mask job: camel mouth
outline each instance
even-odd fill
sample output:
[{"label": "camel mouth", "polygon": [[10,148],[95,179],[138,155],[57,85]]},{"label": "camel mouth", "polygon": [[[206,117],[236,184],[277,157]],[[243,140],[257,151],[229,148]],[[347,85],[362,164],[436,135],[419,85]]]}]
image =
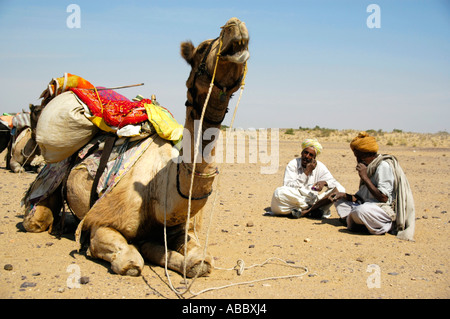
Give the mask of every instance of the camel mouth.
[{"label": "camel mouth", "polygon": [[249,59],[250,55],[248,49],[248,39],[234,39],[229,42],[227,46],[222,49],[221,53],[221,57],[225,60],[235,63],[240,64],[245,63]]}]

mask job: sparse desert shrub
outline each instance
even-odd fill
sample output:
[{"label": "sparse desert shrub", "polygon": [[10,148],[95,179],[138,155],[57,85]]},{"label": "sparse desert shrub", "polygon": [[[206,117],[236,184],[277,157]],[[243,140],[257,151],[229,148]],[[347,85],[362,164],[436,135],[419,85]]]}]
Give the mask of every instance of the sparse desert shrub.
[{"label": "sparse desert shrub", "polygon": [[292,135],[294,135],[294,130],[291,128],[287,129],[286,128],[285,134]]}]

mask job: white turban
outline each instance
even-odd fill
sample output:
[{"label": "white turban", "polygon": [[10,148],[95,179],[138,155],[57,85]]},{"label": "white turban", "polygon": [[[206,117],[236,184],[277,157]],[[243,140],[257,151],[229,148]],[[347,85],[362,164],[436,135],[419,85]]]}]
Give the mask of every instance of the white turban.
[{"label": "white turban", "polygon": [[323,148],[321,144],[316,140],[318,139],[307,139],[302,142],[302,150],[308,147],[313,147],[316,151],[316,155],[318,155],[322,152]]}]

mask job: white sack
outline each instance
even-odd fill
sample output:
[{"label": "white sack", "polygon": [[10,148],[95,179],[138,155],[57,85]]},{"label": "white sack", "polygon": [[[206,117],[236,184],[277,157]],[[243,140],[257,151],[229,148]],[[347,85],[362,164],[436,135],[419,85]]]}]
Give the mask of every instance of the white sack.
[{"label": "white sack", "polygon": [[38,121],[36,131],[36,140],[40,147],[42,155],[47,163],[53,163],[61,161],[70,156],[90,141],[99,129],[84,115],[85,111],[82,103],[73,92],[65,92],[50,101],[43,110]]}]

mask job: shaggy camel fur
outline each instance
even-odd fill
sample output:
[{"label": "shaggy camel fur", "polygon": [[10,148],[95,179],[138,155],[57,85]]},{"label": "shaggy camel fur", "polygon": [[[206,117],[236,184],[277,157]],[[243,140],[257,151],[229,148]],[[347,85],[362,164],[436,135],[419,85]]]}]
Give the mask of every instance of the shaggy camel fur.
[{"label": "shaggy camel fur", "polygon": [[[232,94],[239,89],[246,68],[245,64],[249,56],[248,49],[249,34],[245,24],[236,18],[232,18],[223,26],[219,39],[203,41],[196,49],[191,42],[181,43],[181,55],[192,68],[190,75],[186,83],[188,89],[186,107],[185,133],[182,146],[184,163],[177,164],[173,159],[173,148],[171,143],[158,137],[152,136],[154,141],[132,168],[112,190],[89,208],[90,189],[93,182],[86,169],[72,170],[67,180],[67,203],[81,222],[78,228],[81,234],[81,242],[87,241],[89,248],[89,253],[93,256],[110,262],[112,270],[116,273],[124,275],[139,275],[144,265],[144,258],[154,264],[165,266],[166,252],[164,246],[164,222],[167,226],[168,268],[183,273],[189,277],[207,275],[212,271],[213,259],[208,253],[204,259],[203,249],[190,229],[186,248],[185,240],[188,200],[184,197],[189,194],[194,152],[195,136],[194,132],[195,122],[200,119],[203,106],[206,99],[217,57],[220,53],[214,83],[204,117],[203,131],[209,128],[219,129],[226,113],[228,104]],[[191,219],[205,206],[211,191],[217,166],[202,159],[196,165],[191,207]],[[25,216],[24,226],[30,231],[45,231],[50,225],[41,225],[34,227],[33,219],[48,220],[44,217],[52,216],[51,206],[58,202],[50,197],[47,201],[41,202],[32,217]],[[202,143],[201,155],[206,143]]]}]

